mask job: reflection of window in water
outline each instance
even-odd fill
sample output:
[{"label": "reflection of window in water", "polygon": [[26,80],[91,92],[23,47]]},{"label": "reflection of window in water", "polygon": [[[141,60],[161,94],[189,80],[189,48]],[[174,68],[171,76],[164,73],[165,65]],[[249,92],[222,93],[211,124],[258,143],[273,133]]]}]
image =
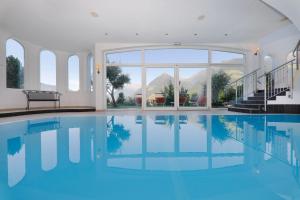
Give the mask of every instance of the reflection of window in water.
[{"label": "reflection of window in water", "polygon": [[[187,116],[184,122],[185,123],[181,123],[183,120],[182,116],[179,116],[180,129],[179,144],[180,152],[207,152],[207,130],[205,129],[206,125],[198,122],[196,116],[195,119],[191,118],[190,118],[188,122]],[[202,121],[206,123],[206,119]]]},{"label": "reflection of window in water", "polygon": [[69,160],[73,163],[79,163],[80,161],[80,128],[70,128],[69,131]]},{"label": "reflection of window in water", "polygon": [[151,117],[147,118],[147,152],[173,152],[174,150],[174,130],[175,116],[166,116],[160,115],[162,116],[155,116],[153,120]]},{"label": "reflection of window in water", "polygon": [[42,168],[44,171],[48,171],[55,168],[57,164],[57,134],[56,130],[51,130],[53,131],[49,131],[41,132],[41,162]]},{"label": "reflection of window in water", "polygon": [[112,167],[120,168],[131,169],[142,169],[142,158],[112,158],[107,160],[107,166]]},{"label": "reflection of window in water", "polygon": [[8,140],[8,153],[7,157],[8,165],[8,186],[11,187],[15,186],[17,184],[24,178],[26,170],[25,165],[25,145],[22,140],[21,137],[17,137]]},{"label": "reflection of window in water", "polygon": [[177,157],[179,158],[173,157],[164,157],[152,158],[148,157],[150,158],[146,158],[146,169],[151,170],[175,171],[180,170],[201,170],[208,169],[208,157]]}]

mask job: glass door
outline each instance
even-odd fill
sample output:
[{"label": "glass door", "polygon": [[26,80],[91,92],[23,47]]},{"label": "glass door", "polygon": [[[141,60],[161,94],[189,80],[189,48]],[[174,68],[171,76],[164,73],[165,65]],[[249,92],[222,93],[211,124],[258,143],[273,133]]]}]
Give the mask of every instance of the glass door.
[{"label": "glass door", "polygon": [[146,108],[149,109],[157,109],[155,108],[164,109],[175,109],[175,96],[174,98],[175,90],[175,68],[173,67],[147,67],[146,70]]},{"label": "glass door", "polygon": [[183,109],[192,108],[206,108],[207,106],[207,84],[208,78],[207,68],[205,67],[179,67],[178,70],[178,79],[179,83],[178,87],[179,89],[178,94],[179,92],[178,99],[178,108],[185,108]]}]

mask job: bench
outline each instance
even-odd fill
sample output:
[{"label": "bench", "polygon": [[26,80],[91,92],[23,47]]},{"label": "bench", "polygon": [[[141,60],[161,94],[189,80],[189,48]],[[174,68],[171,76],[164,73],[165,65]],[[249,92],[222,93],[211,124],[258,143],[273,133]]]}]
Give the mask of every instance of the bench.
[{"label": "bench", "polygon": [[31,100],[32,101],[36,101],[34,102],[40,101],[44,101],[42,102],[48,101],[55,102],[55,109],[57,106],[57,101],[60,109],[60,99],[61,93],[54,91],[48,91],[30,90],[23,90],[23,92],[26,96],[27,100],[27,105],[26,109],[29,110]]}]

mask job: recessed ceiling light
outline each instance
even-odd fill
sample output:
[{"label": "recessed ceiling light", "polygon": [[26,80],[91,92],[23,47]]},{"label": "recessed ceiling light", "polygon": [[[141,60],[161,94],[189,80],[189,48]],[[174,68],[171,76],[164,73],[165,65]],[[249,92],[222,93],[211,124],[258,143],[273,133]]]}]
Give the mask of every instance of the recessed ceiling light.
[{"label": "recessed ceiling light", "polygon": [[99,16],[97,12],[92,11],[91,13],[90,11],[90,15],[93,17],[98,18]]},{"label": "recessed ceiling light", "polygon": [[200,17],[199,15],[197,19],[200,21],[204,20],[206,16],[204,15],[200,15]]}]

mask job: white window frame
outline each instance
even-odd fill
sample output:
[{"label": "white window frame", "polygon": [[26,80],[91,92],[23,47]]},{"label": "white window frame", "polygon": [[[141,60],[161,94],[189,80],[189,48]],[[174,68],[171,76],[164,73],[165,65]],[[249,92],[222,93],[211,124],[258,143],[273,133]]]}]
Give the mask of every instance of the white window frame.
[{"label": "white window frame", "polygon": [[[128,48],[114,49],[108,50],[103,52],[103,67],[104,65],[103,74],[103,85],[104,109],[109,110],[116,110],[114,109],[108,109],[107,107],[106,80],[106,68],[110,66],[131,67],[142,67],[142,103],[141,110],[206,110],[212,108],[211,89],[211,81],[212,71],[211,73],[213,67],[223,67],[228,69],[233,68],[235,69],[238,68],[245,72],[246,68],[247,59],[245,50],[236,49],[232,48],[216,47],[212,46],[176,46],[149,46],[134,48]],[[167,68],[174,67],[175,74],[174,79],[175,83],[174,88],[174,107],[147,107],[146,104],[146,69],[150,67],[151,68],[163,68],[163,67]],[[207,73],[208,77],[207,82],[207,103],[206,107],[179,107],[179,68],[185,68],[207,68]],[[145,50],[152,49],[172,49],[170,48],[208,50],[208,63],[164,63],[146,64],[144,58]],[[141,51],[141,63],[123,64],[106,64],[106,54],[122,52],[128,52],[131,51]],[[222,63],[216,64],[211,62],[211,55],[212,51],[219,51],[232,53],[243,54],[244,56],[244,60],[243,64],[232,64]],[[129,108],[127,109],[118,109],[121,110],[140,110],[140,108]]]}]

